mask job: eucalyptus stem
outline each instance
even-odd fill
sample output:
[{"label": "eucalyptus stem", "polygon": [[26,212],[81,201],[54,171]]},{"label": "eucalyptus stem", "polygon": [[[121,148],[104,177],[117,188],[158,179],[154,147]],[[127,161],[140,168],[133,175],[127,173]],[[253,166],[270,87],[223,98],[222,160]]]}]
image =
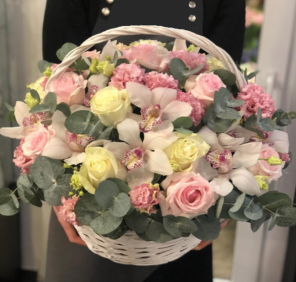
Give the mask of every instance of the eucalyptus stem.
[{"label": "eucalyptus stem", "polygon": [[18,187],[14,190],[13,190],[12,194],[13,194],[21,187]]}]

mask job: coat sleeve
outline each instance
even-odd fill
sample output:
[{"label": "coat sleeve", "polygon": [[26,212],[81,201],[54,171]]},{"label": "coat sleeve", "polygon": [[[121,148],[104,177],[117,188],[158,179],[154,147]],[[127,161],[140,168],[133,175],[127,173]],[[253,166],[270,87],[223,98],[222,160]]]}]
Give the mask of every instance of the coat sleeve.
[{"label": "coat sleeve", "polygon": [[[240,62],[242,54],[244,41],[245,25],[245,0],[220,0],[215,8],[215,11],[212,19],[210,25],[206,25],[206,30],[204,30],[204,35],[226,51],[227,51],[236,63]],[[205,9],[207,8],[213,12],[213,6],[205,5]],[[208,14],[207,10],[204,12]],[[217,0],[214,1],[217,3]]]},{"label": "coat sleeve", "polygon": [[70,42],[79,45],[85,40],[91,36],[92,30],[96,19],[97,11],[95,10],[99,8],[99,0],[95,1],[89,0],[47,0],[43,26],[43,59],[52,62],[60,62],[56,56],[56,51],[65,43]]}]

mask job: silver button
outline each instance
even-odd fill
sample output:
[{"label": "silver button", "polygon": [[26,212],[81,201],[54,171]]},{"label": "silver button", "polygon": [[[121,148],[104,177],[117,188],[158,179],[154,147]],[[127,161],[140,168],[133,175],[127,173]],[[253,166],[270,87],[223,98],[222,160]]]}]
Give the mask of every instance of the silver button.
[{"label": "silver button", "polygon": [[112,4],[114,1],[115,0],[106,0],[107,3]]},{"label": "silver button", "polygon": [[194,15],[190,15],[189,18],[190,21],[193,22],[196,20],[196,16]]},{"label": "silver button", "polygon": [[189,2],[189,7],[191,8],[195,8],[196,7],[196,3],[192,1]]},{"label": "silver button", "polygon": [[102,9],[102,13],[104,16],[108,16],[110,13],[110,12],[109,8],[106,7]]}]

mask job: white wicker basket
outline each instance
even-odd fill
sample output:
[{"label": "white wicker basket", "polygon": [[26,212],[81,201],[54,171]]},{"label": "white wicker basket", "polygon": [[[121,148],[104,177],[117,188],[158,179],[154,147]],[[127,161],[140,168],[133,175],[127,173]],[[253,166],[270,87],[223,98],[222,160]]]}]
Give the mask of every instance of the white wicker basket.
[{"label": "white wicker basket", "polygon": [[[135,232],[128,232],[119,239],[114,240],[97,235],[89,226],[76,226],[76,230],[92,252],[118,263],[124,264],[141,265],[157,265],[166,263],[177,259],[182,256],[200,243],[200,240],[191,235],[185,238],[181,238],[164,243],[148,242],[144,241],[137,236]],[[237,68],[230,56],[222,49],[206,38],[185,30],[181,30],[177,29],[158,26],[128,26],[112,29],[96,35],[83,42],[80,46],[73,50],[65,57],[63,61],[53,72],[46,86],[47,90],[50,83],[58,76],[62,73],[87,50],[95,45],[115,38],[119,36],[128,35],[161,35],[176,38],[184,39],[201,48],[223,62],[225,67],[236,75],[237,79],[237,86],[240,88],[247,83],[242,73]]]}]

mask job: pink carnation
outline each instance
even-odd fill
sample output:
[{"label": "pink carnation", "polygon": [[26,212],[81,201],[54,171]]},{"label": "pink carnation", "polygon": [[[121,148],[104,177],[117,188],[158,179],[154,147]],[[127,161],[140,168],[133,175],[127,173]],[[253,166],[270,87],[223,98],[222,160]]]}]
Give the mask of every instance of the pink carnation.
[{"label": "pink carnation", "polygon": [[193,69],[199,67],[197,66],[203,65],[203,68],[197,73],[202,73],[208,70],[209,70],[209,66],[207,64],[207,57],[203,54],[196,53],[190,52],[184,50],[180,50],[178,51],[174,51],[170,52],[170,60],[172,60],[174,58],[178,58],[182,60],[186,65],[189,69]]},{"label": "pink carnation", "polygon": [[178,89],[178,81],[174,79],[175,78],[171,75],[170,75],[163,73],[159,73],[155,71],[151,72],[150,72],[145,75],[145,83],[147,87],[151,90],[152,90],[158,87],[169,88],[174,89]]},{"label": "pink carnation", "polygon": [[178,91],[177,98],[178,101],[180,101],[188,103],[193,108],[191,113],[189,117],[192,119],[194,125],[197,126],[201,121],[205,113],[204,106],[202,102],[194,97],[192,94],[185,93],[181,91]]},{"label": "pink carnation", "polygon": [[132,205],[141,212],[145,212],[151,214],[149,213],[155,212],[155,209],[153,209],[153,206],[158,204],[159,202],[159,186],[158,184],[154,185],[145,183],[137,186],[132,189],[129,194]]},{"label": "pink carnation", "polygon": [[144,84],[145,72],[145,70],[135,64],[121,64],[114,70],[113,75],[110,82],[109,81],[109,86],[113,86],[116,87],[121,90],[125,89],[127,81],[128,82],[136,82],[142,84]]},{"label": "pink carnation", "polygon": [[14,158],[16,158],[12,161],[16,164],[15,165],[21,169],[21,173],[29,173],[31,164],[34,162],[34,159],[24,155],[23,151],[22,146],[25,141],[24,139],[21,139],[20,145],[18,146],[14,152]]},{"label": "pink carnation", "polygon": [[262,116],[264,118],[271,118],[276,109],[274,103],[274,101],[269,94],[265,93],[264,89],[260,86],[252,83],[248,83],[250,84],[243,86],[240,93],[239,93],[237,98],[245,101],[245,105],[244,103],[239,109],[244,111],[244,119],[246,119],[253,114],[257,114],[258,107],[259,108],[261,108]]},{"label": "pink carnation", "polygon": [[287,162],[291,161],[289,154],[285,153],[279,153],[280,159],[285,162]]},{"label": "pink carnation", "polygon": [[67,198],[63,197],[61,199],[62,205],[58,207],[58,209],[59,213],[64,220],[73,225],[79,225],[79,223],[77,220],[74,210],[74,208],[76,204],[80,197],[74,196],[71,198],[65,199]]}]

